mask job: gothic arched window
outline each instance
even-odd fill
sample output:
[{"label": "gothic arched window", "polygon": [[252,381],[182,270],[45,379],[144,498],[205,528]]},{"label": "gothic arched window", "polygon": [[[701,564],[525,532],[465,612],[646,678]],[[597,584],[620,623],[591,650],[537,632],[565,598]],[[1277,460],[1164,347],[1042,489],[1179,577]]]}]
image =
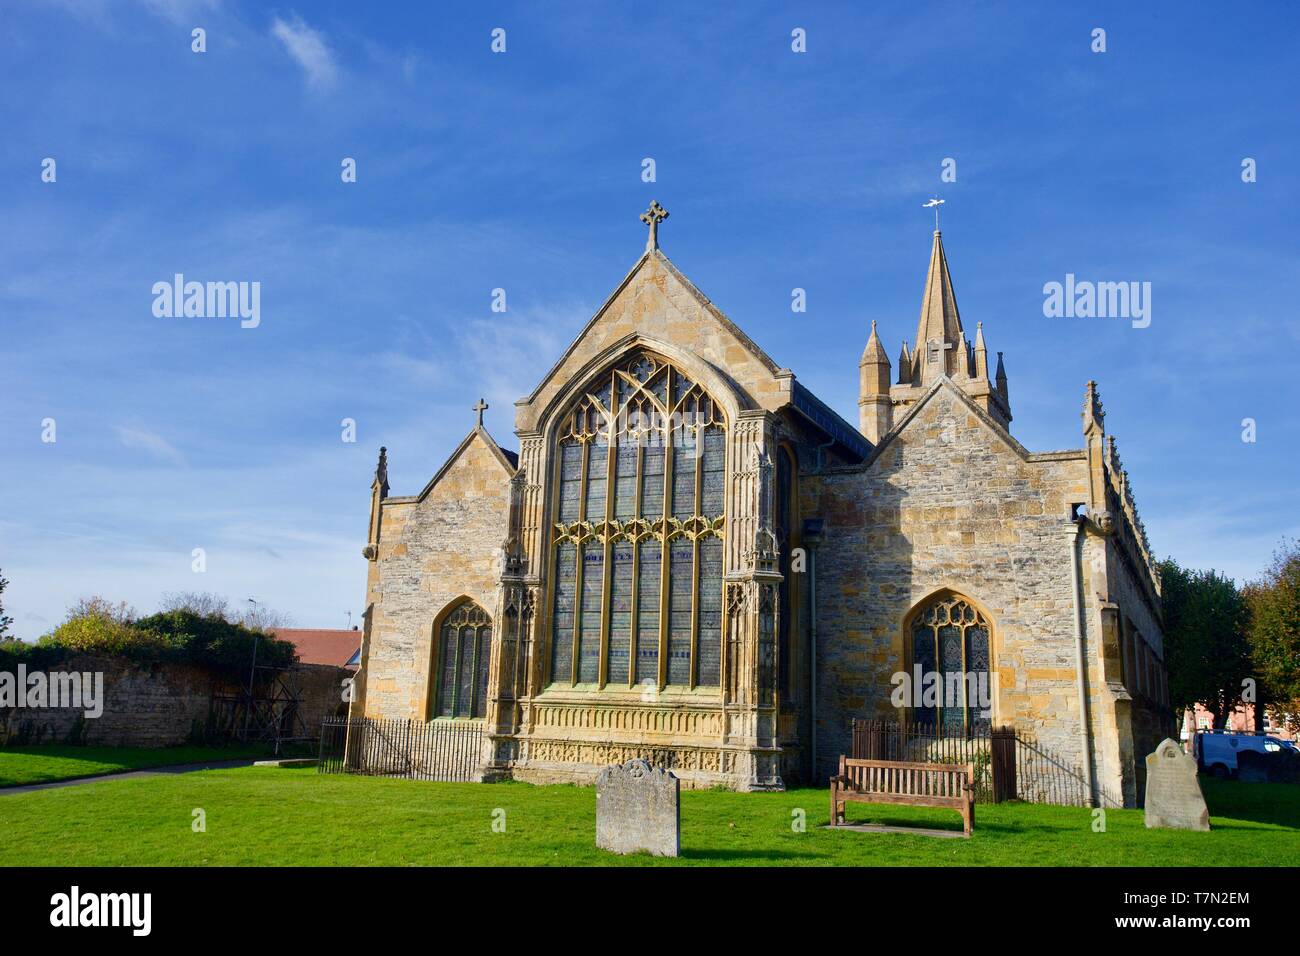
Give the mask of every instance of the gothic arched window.
[{"label": "gothic arched window", "polygon": [[464,600],[451,611],[438,629],[435,657],[437,666],[432,717],[485,717],[492,624],[489,615],[473,601]]},{"label": "gothic arched window", "polygon": [[726,423],[721,409],[701,387],[659,356],[643,352],[624,360],[594,381],[562,422],[556,438],[550,676],[557,684],[718,686],[721,654],[725,493]]},{"label": "gothic arched window", "polygon": [[982,613],[968,600],[958,595],[942,594],[930,599],[910,617],[911,661],[908,676],[913,683],[912,718],[919,722],[933,725],[943,734],[959,734],[988,728],[991,724],[992,690],[990,672],[990,628]]}]

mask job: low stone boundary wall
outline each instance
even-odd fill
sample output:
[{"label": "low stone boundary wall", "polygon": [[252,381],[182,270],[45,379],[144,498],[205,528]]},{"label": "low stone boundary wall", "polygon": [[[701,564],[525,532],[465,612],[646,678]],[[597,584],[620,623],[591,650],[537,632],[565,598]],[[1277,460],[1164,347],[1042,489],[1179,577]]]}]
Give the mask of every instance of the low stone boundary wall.
[{"label": "low stone boundary wall", "polygon": [[[217,675],[202,666],[179,663],[142,663],[116,657],[77,654],[56,665],[38,669],[41,674],[78,673],[82,675],[102,675],[102,700],[96,701],[99,717],[86,716],[86,708],[7,706],[0,695],[0,744],[65,743],[108,746],[163,747],[204,741],[209,733],[213,694],[229,687]],[[307,736],[317,737],[324,718],[342,712],[342,682],[352,674],[348,669],[324,665],[297,665],[284,673],[284,681],[294,689],[299,701],[298,712]],[[18,673],[6,670],[12,685],[17,683]]]}]

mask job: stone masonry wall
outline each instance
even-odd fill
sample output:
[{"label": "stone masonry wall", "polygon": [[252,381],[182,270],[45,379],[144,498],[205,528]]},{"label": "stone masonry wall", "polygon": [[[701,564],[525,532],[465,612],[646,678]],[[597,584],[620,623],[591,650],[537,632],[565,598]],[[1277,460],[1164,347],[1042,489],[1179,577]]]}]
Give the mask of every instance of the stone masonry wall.
[{"label": "stone masonry wall", "polygon": [[[1145,757],[1152,752],[1165,737],[1177,738],[1177,724],[1171,708],[1161,702],[1158,691],[1141,691],[1135,673],[1125,674],[1124,683],[1132,699],[1129,710],[1134,758],[1133,774],[1135,795],[1140,799],[1144,792],[1145,776]],[[1149,606],[1129,564],[1120,557],[1118,548],[1112,544],[1108,550],[1108,579],[1112,601],[1119,605],[1121,614],[1129,621],[1131,627],[1159,654],[1163,654],[1163,639],[1162,624]]]},{"label": "stone masonry wall", "polygon": [[307,736],[318,737],[325,717],[346,716],[347,709],[343,697],[343,681],[352,676],[352,670],[325,664],[299,664],[285,674],[284,679],[299,697],[299,715]]},{"label": "stone masonry wall", "polygon": [[[0,741],[25,740],[32,743],[79,743],[89,745],[143,747],[167,747],[195,741],[208,723],[214,679],[211,672],[199,666],[175,663],[141,664],[119,658],[78,655],[43,672],[103,673],[103,712],[99,718],[85,719],[83,709],[57,708],[0,708]],[[300,712],[308,735],[318,735],[323,717],[335,713],[340,699],[339,684],[348,673],[345,669],[320,665],[300,665],[288,672],[285,679],[300,693]]]},{"label": "stone masonry wall", "polygon": [[976,601],[991,617],[995,723],[1013,723],[1071,763],[1080,758],[1069,531],[1069,504],[1084,499],[1087,474],[1083,452],[1023,457],[947,386],[939,389],[869,467],[837,470],[804,482],[804,512],[825,518],[824,540],[818,555],[818,766],[814,778],[824,779],[838,754],[848,752],[850,720],[856,716],[897,718],[889,699],[891,674],[905,668],[903,622],[910,609],[940,589],[948,588]]},{"label": "stone masonry wall", "polygon": [[424,499],[388,499],[382,506],[377,574],[370,598],[374,605],[369,646],[363,666],[365,685],[365,716],[425,719],[435,617],[462,596],[471,598],[495,619],[501,548],[507,536],[510,493],[509,472],[481,435],[477,433]]},{"label": "stone masonry wall", "polygon": [[33,743],[79,743],[109,746],[162,747],[187,743],[205,726],[208,717],[213,683],[210,673],[199,667],[177,664],[138,664],[118,658],[78,655],[43,672],[103,673],[103,713],[98,719],[85,719],[82,710],[46,708],[37,709],[15,708],[0,711],[0,722],[8,739],[18,735]]}]

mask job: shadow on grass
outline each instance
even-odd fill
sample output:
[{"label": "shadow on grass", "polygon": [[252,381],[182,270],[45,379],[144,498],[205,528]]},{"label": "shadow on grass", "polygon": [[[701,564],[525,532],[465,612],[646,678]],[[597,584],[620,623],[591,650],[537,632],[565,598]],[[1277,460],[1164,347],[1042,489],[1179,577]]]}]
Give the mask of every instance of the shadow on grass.
[{"label": "shadow on grass", "polygon": [[681,851],[680,859],[691,860],[779,861],[810,860],[825,858],[825,854],[813,852],[789,852],[777,850],[720,849],[685,849]]},{"label": "shadow on grass", "polygon": [[1300,826],[1300,785],[1280,783],[1242,783],[1238,781],[1203,778],[1199,781],[1211,816],[1211,827],[1227,829],[1232,827],[1231,821],[1246,821],[1294,829]]},{"label": "shadow on grass", "polygon": [[[942,817],[902,816],[886,813],[867,813],[856,815],[846,814],[845,825],[849,826],[860,825],[878,825],[910,829],[943,831],[960,833],[964,831],[960,817],[955,821]],[[975,828],[980,829],[981,823],[977,812],[975,819]]]}]

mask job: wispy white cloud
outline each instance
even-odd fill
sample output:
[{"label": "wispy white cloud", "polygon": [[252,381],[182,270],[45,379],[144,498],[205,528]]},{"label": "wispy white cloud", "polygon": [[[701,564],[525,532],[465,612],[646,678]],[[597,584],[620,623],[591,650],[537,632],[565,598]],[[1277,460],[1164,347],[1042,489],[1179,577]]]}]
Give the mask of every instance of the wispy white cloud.
[{"label": "wispy white cloud", "polygon": [[478,379],[503,396],[510,395],[510,402],[528,392],[550,368],[594,313],[595,306],[575,300],[562,305],[545,303],[489,318],[467,317],[453,326],[461,354],[474,365]]},{"label": "wispy white cloud", "polygon": [[155,14],[174,23],[192,24],[198,26],[202,25],[193,21],[195,17],[218,9],[220,4],[219,0],[141,0],[144,6]]},{"label": "wispy white cloud", "polygon": [[141,450],[159,460],[178,465],[186,465],[185,456],[162,436],[150,431],[135,427],[116,425],[114,428],[122,445],[128,449]]},{"label": "wispy white cloud", "polygon": [[288,21],[277,17],[272,21],[271,34],[282,42],[286,50],[304,71],[309,87],[322,90],[332,87],[336,82],[338,70],[333,54],[322,33],[308,26],[296,13]]}]

